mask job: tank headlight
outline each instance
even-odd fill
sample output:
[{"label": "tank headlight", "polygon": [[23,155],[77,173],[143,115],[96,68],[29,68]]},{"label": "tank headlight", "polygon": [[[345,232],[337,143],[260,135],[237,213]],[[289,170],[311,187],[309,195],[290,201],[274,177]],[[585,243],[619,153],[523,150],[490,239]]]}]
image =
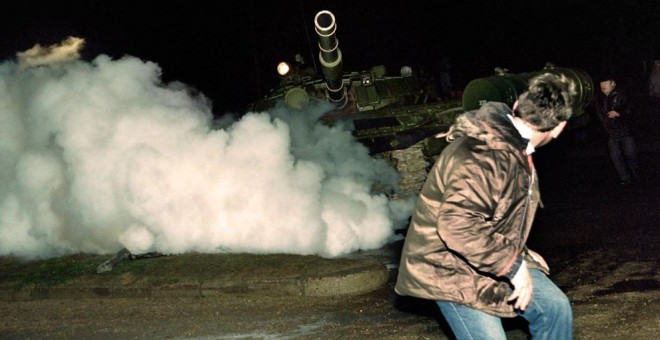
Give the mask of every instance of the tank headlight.
[{"label": "tank headlight", "polygon": [[361,77],[361,82],[363,86],[367,86],[372,85],[373,81],[373,80],[370,74],[362,74]]},{"label": "tank headlight", "polygon": [[280,62],[277,67],[277,71],[280,76],[285,76],[289,73],[290,69],[290,67],[288,63],[284,62]]}]

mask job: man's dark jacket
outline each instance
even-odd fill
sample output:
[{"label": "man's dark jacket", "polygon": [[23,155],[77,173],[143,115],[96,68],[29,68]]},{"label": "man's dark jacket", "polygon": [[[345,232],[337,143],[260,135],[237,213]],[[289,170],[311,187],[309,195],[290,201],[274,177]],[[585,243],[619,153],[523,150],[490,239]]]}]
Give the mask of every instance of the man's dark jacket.
[{"label": "man's dark jacket", "polygon": [[543,269],[527,254],[526,242],[540,198],[536,172],[525,153],[527,142],[513,125],[508,115],[512,112],[506,104],[490,102],[483,105],[479,110],[467,112],[458,118],[451,133],[457,136],[443,151],[430,172],[421,192],[406,235],[395,289],[398,294],[433,300],[456,302],[497,316],[512,317],[516,315],[512,304],[506,301],[511,291],[509,280],[515,273],[523,257],[529,268]]},{"label": "man's dark jacket", "polygon": [[[632,111],[627,97],[624,92],[615,87],[608,95],[601,94],[596,97],[595,105],[596,113],[608,135],[613,138],[619,138],[631,135],[631,131]],[[609,118],[607,113],[611,111],[616,111],[620,115],[619,117]]]}]

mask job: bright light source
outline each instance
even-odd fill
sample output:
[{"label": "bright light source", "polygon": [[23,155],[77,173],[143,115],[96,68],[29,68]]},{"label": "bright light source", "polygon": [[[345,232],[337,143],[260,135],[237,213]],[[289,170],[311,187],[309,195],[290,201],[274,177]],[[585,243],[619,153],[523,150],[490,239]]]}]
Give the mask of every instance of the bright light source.
[{"label": "bright light source", "polygon": [[368,86],[372,84],[372,79],[371,74],[362,74],[361,77],[361,81],[363,86]]},{"label": "bright light source", "polygon": [[277,67],[277,71],[280,76],[284,76],[288,74],[290,70],[290,66],[285,62],[280,62]]}]

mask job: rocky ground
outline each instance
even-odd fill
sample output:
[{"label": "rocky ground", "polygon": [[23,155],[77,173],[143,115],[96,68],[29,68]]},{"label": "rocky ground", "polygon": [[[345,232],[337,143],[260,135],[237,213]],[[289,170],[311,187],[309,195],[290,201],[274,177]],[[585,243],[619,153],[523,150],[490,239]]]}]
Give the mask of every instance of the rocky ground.
[{"label": "rocky ground", "polygon": [[[659,127],[657,117],[647,116],[640,121],[639,135],[641,172],[641,181],[625,186],[619,185],[597,127],[568,134],[551,146],[540,150],[535,159],[541,178],[544,208],[539,211],[529,246],[544,256],[552,268],[551,278],[569,295],[573,305],[576,339],[660,339],[660,265],[658,261],[660,189],[660,179],[656,175],[660,166],[660,150],[655,133]],[[390,265],[390,279],[386,285],[367,293],[319,297],[240,293],[203,297],[84,298],[9,300],[0,301],[0,339],[451,339],[451,335],[434,305],[425,301],[397,296],[393,292],[396,259],[402,242],[396,242],[382,249],[351,255],[377,258]],[[528,335],[525,325],[516,319],[505,322],[509,339],[526,339]]]}]

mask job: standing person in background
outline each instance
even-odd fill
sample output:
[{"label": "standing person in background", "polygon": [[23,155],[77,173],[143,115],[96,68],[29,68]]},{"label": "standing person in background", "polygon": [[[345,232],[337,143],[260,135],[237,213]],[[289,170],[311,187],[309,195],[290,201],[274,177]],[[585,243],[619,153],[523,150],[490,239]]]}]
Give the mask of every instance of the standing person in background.
[{"label": "standing person in background", "polygon": [[548,264],[539,254],[527,248],[526,243],[540,198],[537,174],[531,159],[533,151],[559,136],[572,114],[572,106],[575,96],[575,84],[562,76],[546,73],[531,79],[527,90],[510,109],[505,103],[487,102],[478,109],[462,114],[446,134],[451,143],[442,152],[432,168],[422,189],[405,238],[395,290],[398,294],[436,301],[457,339],[507,339],[500,319],[520,316],[527,320],[533,339],[572,339],[572,310],[567,296],[546,276],[549,272]]},{"label": "standing person in background", "polygon": [[654,67],[650,75],[649,82],[649,107],[652,114],[660,114],[660,60],[654,60]]},{"label": "standing person in background", "polygon": [[638,165],[636,144],[632,132],[632,117],[633,113],[628,99],[625,93],[619,88],[613,76],[606,74],[600,78],[600,85],[601,93],[596,96],[595,105],[596,113],[602,124],[608,136],[608,151],[620,179],[620,183],[624,185],[638,179]]},{"label": "standing person in background", "polygon": [[437,74],[440,91],[440,96],[444,102],[452,97],[453,84],[452,86],[450,72],[451,66],[449,57],[445,54],[441,54],[438,59],[437,64],[436,74]]}]

